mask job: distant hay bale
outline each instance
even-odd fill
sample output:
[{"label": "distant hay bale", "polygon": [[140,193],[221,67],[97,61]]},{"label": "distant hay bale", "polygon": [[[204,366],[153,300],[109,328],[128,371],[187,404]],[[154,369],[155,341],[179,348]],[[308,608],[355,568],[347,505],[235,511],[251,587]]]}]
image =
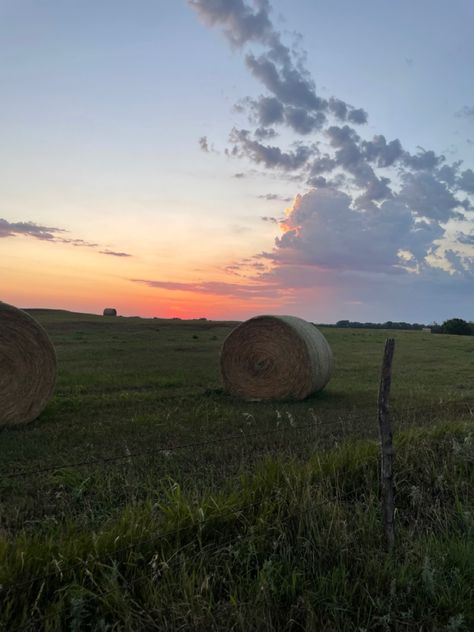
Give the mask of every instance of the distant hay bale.
[{"label": "distant hay bale", "polygon": [[25,312],[10,305],[0,302],[0,427],[13,426],[26,424],[37,418],[47,404],[53,393],[56,377],[56,355],[52,344],[45,330],[30,316]]},{"label": "distant hay bale", "polygon": [[230,394],[248,400],[304,399],[311,394],[324,388],[331,376],[333,363],[331,350],[325,338],[315,326],[299,318],[291,316],[271,316],[266,315],[255,317],[243,323],[231,332],[224,342],[221,353],[221,371],[225,389]]},{"label": "distant hay bale", "polygon": [[103,312],[103,316],[117,316],[117,310],[114,308],[105,308]]}]

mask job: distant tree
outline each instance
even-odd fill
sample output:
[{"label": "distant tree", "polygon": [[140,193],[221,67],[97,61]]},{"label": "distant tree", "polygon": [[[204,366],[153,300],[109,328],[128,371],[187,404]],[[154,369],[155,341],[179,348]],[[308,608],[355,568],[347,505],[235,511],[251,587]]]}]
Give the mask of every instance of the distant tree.
[{"label": "distant tree", "polygon": [[462,335],[472,335],[473,333],[472,328],[470,324],[464,320],[459,318],[455,318],[444,321],[441,327],[443,333],[447,334]]}]

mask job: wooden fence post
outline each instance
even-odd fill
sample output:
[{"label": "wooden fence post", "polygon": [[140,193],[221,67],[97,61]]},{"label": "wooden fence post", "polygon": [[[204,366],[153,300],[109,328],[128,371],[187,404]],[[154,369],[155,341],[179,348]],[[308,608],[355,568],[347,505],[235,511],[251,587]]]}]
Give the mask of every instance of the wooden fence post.
[{"label": "wooden fence post", "polygon": [[388,408],[392,371],[392,365],[395,343],[393,338],[386,339],[381,372],[378,402],[378,419],[382,454],[381,461],[382,511],[383,509],[384,531],[386,543],[388,550],[392,550],[395,541],[394,518],[393,462],[394,452],[392,441],[392,432]]}]

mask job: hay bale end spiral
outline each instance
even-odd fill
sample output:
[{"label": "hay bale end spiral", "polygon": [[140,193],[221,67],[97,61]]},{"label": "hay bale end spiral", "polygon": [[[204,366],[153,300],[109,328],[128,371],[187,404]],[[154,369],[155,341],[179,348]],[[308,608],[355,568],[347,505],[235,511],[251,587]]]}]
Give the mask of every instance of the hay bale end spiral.
[{"label": "hay bale end spiral", "polygon": [[0,428],[25,424],[37,418],[47,404],[53,393],[56,377],[56,355],[52,344],[45,330],[27,313],[8,304],[0,302]]},{"label": "hay bale end spiral", "polygon": [[301,400],[322,389],[330,379],[333,365],[331,349],[325,338],[314,325],[300,318],[292,316],[278,316],[264,315],[255,317],[243,323],[231,332],[224,342],[221,354],[221,371],[225,390],[230,394],[246,400],[277,400],[294,399]]}]

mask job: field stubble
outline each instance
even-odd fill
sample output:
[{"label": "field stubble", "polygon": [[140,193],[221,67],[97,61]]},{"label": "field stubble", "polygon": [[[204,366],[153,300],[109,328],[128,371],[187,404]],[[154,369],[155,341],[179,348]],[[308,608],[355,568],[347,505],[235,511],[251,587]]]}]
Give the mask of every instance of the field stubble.
[{"label": "field stubble", "polygon": [[[9,586],[2,624],[31,620],[31,629],[41,629],[42,616],[47,613],[50,629],[309,629],[419,629],[468,629],[474,615],[468,604],[474,582],[465,562],[474,556],[467,534],[472,534],[472,422],[474,339],[414,332],[390,332],[396,339],[392,397],[395,427],[404,450],[397,458],[397,517],[402,543],[397,559],[384,557],[378,503],[378,476],[376,410],[379,368],[386,331],[323,329],[336,357],[335,376],[323,392],[302,402],[244,402],[227,397],[220,388],[219,349],[233,323],[103,318],[46,311],[34,313],[50,334],[57,349],[59,376],[55,397],[38,421],[24,428],[0,433],[0,473],[2,586]],[[62,574],[16,591],[13,585],[57,565]],[[118,556],[115,543],[142,540],[145,533],[149,541]],[[191,530],[154,541],[152,533],[184,526]],[[87,567],[67,570],[76,559],[89,559]],[[449,580],[453,567],[459,575]],[[31,619],[33,602],[37,618]]]}]

